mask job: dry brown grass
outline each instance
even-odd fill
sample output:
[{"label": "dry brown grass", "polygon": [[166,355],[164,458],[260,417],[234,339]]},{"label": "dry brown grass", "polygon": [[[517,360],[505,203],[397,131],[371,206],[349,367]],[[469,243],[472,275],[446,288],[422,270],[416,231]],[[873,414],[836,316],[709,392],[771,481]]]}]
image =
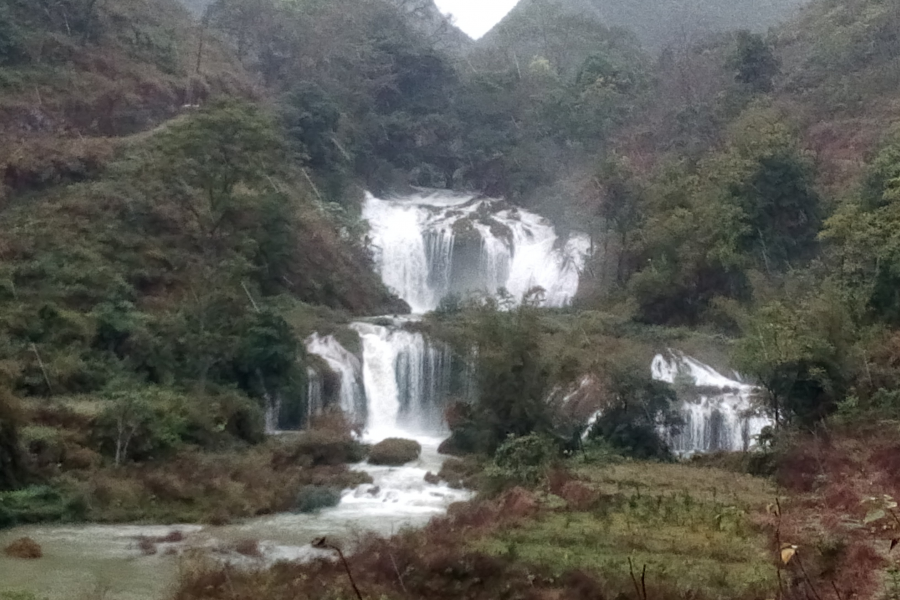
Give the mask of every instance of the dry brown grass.
[{"label": "dry brown grass", "polygon": [[[669,490],[685,485],[699,485],[698,493],[713,497],[713,486],[736,482],[739,490],[749,488],[750,482],[734,474],[703,469],[683,470],[680,466],[635,463],[606,474],[556,473],[551,482],[565,498],[519,488],[508,490],[494,499],[481,499],[451,506],[446,516],[437,518],[422,530],[406,532],[388,539],[370,537],[362,540],[349,561],[354,576],[365,598],[449,600],[494,600],[498,598],[529,600],[618,598],[622,600],[641,600],[626,573],[629,551],[641,557],[653,551],[659,540],[646,540],[641,551],[628,546],[640,543],[641,532],[660,528],[659,518],[645,526],[633,520],[640,511],[652,511],[657,499],[645,487],[645,496],[634,499],[630,481],[644,468],[651,472],[650,478]],[[774,580],[775,568],[760,558],[766,537],[753,529],[746,540],[728,540],[729,533],[716,528],[728,525],[715,517],[720,504],[699,501],[691,508],[682,509],[685,522],[680,539],[691,544],[687,552],[707,552],[695,558],[677,551],[678,539],[672,539],[671,558],[690,565],[665,577],[655,571],[648,579],[648,599],[720,599],[759,600]],[[201,565],[183,578],[173,600],[248,600],[264,595],[267,599],[322,598],[351,599],[355,597],[339,562],[326,560],[305,565],[279,565],[269,570],[237,573],[212,565]],[[604,527],[611,527],[611,539],[620,544],[615,567],[590,561],[599,548],[584,546],[585,532],[592,527],[599,535]],[[752,557],[749,578],[761,567],[768,574],[729,591],[723,570],[744,569],[747,555]],[[503,538],[507,536],[541,536],[534,541],[539,554],[532,554],[524,541],[521,547],[504,545]],[[614,487],[618,481],[637,504],[629,509],[629,499],[605,497],[599,487]],[[767,496],[771,489],[764,481],[755,480],[757,485],[752,502]],[[631,513],[630,534],[619,517],[607,515],[620,509]],[[589,568],[574,566],[581,551]],[[699,573],[713,579],[714,588],[707,580],[689,579]],[[747,547],[747,540],[761,541],[761,547]],[[579,545],[569,547],[565,541],[569,538]]]},{"label": "dry brown grass", "polygon": [[43,551],[39,544],[29,537],[24,537],[14,541],[4,549],[4,554],[10,557],[22,559],[38,559],[43,557]]},{"label": "dry brown grass", "polygon": [[789,497],[781,506],[782,516],[769,516],[773,526],[778,526],[778,539],[772,543],[796,543],[801,561],[792,563],[785,573],[790,585],[810,593],[813,587],[821,594],[833,595],[839,593],[845,598],[874,599],[883,594],[882,584],[886,571],[898,564],[891,551],[891,540],[900,537],[900,523],[888,515],[869,523],[865,523],[867,515],[874,507],[867,499],[889,497],[900,498],[900,440],[897,435],[898,422],[871,422],[864,425],[841,427],[796,438],[785,448],[776,478]]}]

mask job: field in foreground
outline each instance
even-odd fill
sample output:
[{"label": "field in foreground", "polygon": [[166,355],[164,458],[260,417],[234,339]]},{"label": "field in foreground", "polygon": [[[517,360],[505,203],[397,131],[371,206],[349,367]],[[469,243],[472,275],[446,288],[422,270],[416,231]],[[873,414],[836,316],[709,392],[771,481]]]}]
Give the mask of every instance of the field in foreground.
[{"label": "field in foreground", "polygon": [[[471,599],[536,598],[771,598],[777,590],[777,571],[767,507],[777,499],[774,485],[767,480],[718,469],[676,464],[572,460],[568,468],[551,472],[540,490],[512,488],[496,497],[453,506],[447,517],[436,519],[425,530],[405,532],[390,539],[365,539],[349,563],[364,598],[466,598]],[[350,599],[356,595],[339,563],[323,561],[305,566],[282,564],[269,570],[238,572],[207,564],[196,564],[186,573],[175,596],[176,600],[325,598]]]}]

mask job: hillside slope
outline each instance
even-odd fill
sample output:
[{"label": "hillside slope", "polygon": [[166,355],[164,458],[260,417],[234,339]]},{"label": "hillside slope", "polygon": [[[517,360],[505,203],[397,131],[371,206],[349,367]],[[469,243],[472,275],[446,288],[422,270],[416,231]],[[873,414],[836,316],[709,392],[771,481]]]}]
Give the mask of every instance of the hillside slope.
[{"label": "hillside slope", "polygon": [[[291,315],[333,310],[337,321],[355,315],[406,311],[405,305],[389,293],[375,273],[355,216],[319,193],[314,165],[304,162],[308,148],[287,134],[283,111],[215,30],[201,27],[176,0],[58,3],[46,9],[24,0],[15,0],[0,7],[0,196],[0,386],[22,396],[107,398],[112,387],[141,396],[154,384],[181,391],[197,386],[211,394],[234,389],[259,407],[271,391],[303,403],[306,386],[302,338],[310,333],[308,321]],[[362,196],[348,174],[342,183],[343,197]],[[254,346],[266,355],[249,358]]]},{"label": "hillside slope", "polygon": [[573,15],[587,15],[610,27],[620,27],[633,31],[647,49],[658,50],[673,43],[696,39],[707,34],[738,29],[763,31],[792,17],[796,10],[809,0],[757,0],[753,2],[733,2],[729,0],[569,0],[562,2],[555,0],[522,0],[500,23],[479,42],[480,47],[499,43],[503,37],[503,31],[518,27],[517,22],[542,20],[542,14],[554,5]]}]

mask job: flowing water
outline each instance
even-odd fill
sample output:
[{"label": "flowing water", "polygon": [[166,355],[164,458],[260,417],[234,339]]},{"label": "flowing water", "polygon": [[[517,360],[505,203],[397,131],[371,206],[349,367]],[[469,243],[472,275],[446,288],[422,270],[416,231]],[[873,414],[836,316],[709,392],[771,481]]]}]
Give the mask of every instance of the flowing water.
[{"label": "flowing water", "polygon": [[685,423],[681,433],[671,438],[670,443],[674,452],[681,455],[723,450],[728,451],[741,451],[749,449],[755,445],[756,438],[765,427],[772,424],[770,419],[760,415],[754,400],[758,391],[755,387],[739,381],[739,377],[729,378],[693,358],[670,351],[665,355],[656,356],[651,366],[654,379],[674,384],[682,400],[680,411]]},{"label": "flowing water", "polygon": [[[426,472],[439,472],[443,458],[436,452],[444,431],[441,421],[442,407],[452,391],[453,371],[449,348],[429,342],[420,334],[402,330],[402,323],[391,325],[353,324],[361,339],[361,358],[348,351],[333,337],[311,336],[307,341],[307,351],[320,357],[330,368],[337,389],[325,389],[327,377],[313,370],[309,373],[309,409],[316,412],[332,401],[364,425],[364,441],[374,443],[391,436],[418,440],[424,449],[419,460],[399,468],[362,464],[352,467],[369,473],[375,482],[344,491],[340,504],[317,515],[282,514],[222,527],[177,526],[47,526],[21,527],[0,533],[0,548],[22,536],[31,536],[42,545],[46,556],[38,561],[22,561],[0,556],[0,592],[27,589],[52,600],[68,600],[105,589],[107,600],[164,599],[175,580],[181,555],[188,548],[202,548],[223,559],[239,563],[249,561],[228,548],[230,544],[247,539],[259,540],[263,564],[279,560],[300,560],[319,555],[308,543],[321,535],[351,543],[359,533],[372,532],[388,535],[406,527],[423,526],[431,517],[443,513],[451,503],[468,499],[471,493],[425,482]],[[176,530],[185,534],[182,542],[160,545],[156,555],[145,556],[138,545],[139,536],[160,537]],[[279,420],[274,409],[268,420],[271,426]]]},{"label": "flowing water", "polygon": [[[358,534],[369,531],[389,535],[405,527],[421,527],[432,517],[444,512],[450,503],[468,499],[469,492],[426,483],[423,478],[428,471],[438,472],[442,459],[436,451],[440,438],[417,438],[424,448],[420,460],[400,468],[380,467],[363,464],[353,467],[370,473],[375,483],[345,491],[340,504],[317,515],[282,514],[222,527],[180,526],[46,526],[22,527],[0,532],[0,548],[22,536],[31,536],[43,546],[44,558],[33,562],[0,557],[0,591],[28,590],[51,600],[67,600],[102,597],[96,593],[104,590],[106,600],[145,600],[165,598],[175,581],[182,554],[186,549],[201,548],[224,560],[241,563],[269,564],[277,560],[300,560],[322,555],[308,544],[312,539],[324,535],[334,540],[352,543]],[[145,556],[138,545],[139,536],[162,537],[174,531],[184,533],[183,542],[158,544],[158,553]],[[251,561],[229,549],[230,545],[245,539],[260,540],[262,559]],[[395,429],[392,434],[410,437],[403,429]]]},{"label": "flowing water", "polygon": [[438,308],[441,300],[452,294],[463,295],[473,292],[496,294],[501,287],[517,300],[535,286],[545,290],[545,305],[553,307],[565,306],[575,296],[590,244],[586,235],[572,235],[566,240],[560,239],[550,221],[524,210],[507,208],[501,201],[443,191],[434,191],[395,199],[380,199],[368,194],[362,214],[369,223],[377,267],[386,285],[408,302],[414,313],[421,314]]}]

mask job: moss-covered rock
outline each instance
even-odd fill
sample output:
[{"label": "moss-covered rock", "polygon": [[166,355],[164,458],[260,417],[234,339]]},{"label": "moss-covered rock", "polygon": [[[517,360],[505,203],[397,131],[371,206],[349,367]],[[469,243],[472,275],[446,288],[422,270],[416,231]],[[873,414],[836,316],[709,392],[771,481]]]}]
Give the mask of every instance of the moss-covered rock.
[{"label": "moss-covered rock", "polygon": [[421,453],[421,446],[417,441],[398,438],[388,438],[373,446],[370,451],[369,458],[370,464],[379,465],[399,466],[413,461],[418,459]]}]

